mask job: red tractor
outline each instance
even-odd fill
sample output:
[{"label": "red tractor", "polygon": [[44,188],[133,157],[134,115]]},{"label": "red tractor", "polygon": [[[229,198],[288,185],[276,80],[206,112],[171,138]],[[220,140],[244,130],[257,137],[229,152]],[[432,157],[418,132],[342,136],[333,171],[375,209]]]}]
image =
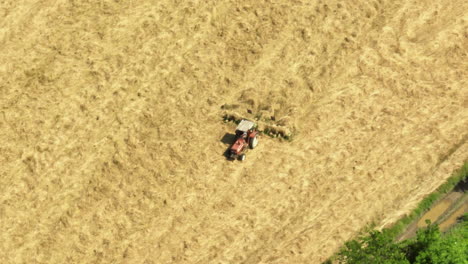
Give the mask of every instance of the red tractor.
[{"label": "red tractor", "polygon": [[255,123],[251,121],[247,120],[242,120],[238,125],[235,132],[235,142],[231,146],[229,150],[229,155],[230,159],[234,159],[238,158],[242,161],[245,160],[245,153],[249,147],[253,149],[257,146],[258,142],[258,137],[257,139],[258,132]]}]

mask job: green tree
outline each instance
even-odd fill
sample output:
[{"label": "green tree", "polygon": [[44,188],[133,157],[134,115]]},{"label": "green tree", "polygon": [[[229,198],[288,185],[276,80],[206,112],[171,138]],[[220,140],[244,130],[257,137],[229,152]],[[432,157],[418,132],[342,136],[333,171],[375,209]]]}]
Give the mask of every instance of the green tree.
[{"label": "green tree", "polygon": [[395,243],[389,230],[385,229],[381,232],[377,231],[370,231],[368,234],[360,236],[356,239],[346,242],[344,248],[339,252],[336,260],[340,263],[355,264],[410,264],[468,264],[468,229],[467,214],[460,218],[460,223],[446,235],[442,235],[437,224],[432,224],[427,220],[428,227],[418,230],[415,239],[406,240],[400,243]]},{"label": "green tree", "polygon": [[463,264],[468,263],[468,226],[467,222],[462,222],[457,228],[445,236],[442,236],[437,225],[429,225],[426,229],[418,230],[416,241],[410,249],[414,251],[412,253],[408,258],[412,263],[419,264]]},{"label": "green tree", "polygon": [[411,263],[415,263],[416,259],[420,253],[425,251],[432,245],[439,242],[441,238],[441,234],[437,225],[431,225],[430,220],[425,220],[428,225],[425,229],[417,229],[417,235],[415,240],[407,240],[402,242],[401,244],[404,249],[407,258]]},{"label": "green tree", "polygon": [[387,264],[409,264],[402,249],[401,249],[399,245],[394,243],[392,238],[386,230],[382,232],[376,231],[371,231],[367,236],[361,236],[354,240],[348,241],[342,251],[338,255],[338,263],[349,263],[372,264],[376,263]]}]

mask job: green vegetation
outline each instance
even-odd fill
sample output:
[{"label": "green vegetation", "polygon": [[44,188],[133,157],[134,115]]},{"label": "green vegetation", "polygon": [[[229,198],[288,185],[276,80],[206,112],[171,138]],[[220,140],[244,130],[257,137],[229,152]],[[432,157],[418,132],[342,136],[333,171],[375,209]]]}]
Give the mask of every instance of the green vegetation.
[{"label": "green vegetation", "polygon": [[337,259],[338,263],[358,263],[407,264],[411,263],[418,264],[459,264],[468,263],[468,221],[463,221],[455,228],[445,235],[442,235],[437,225],[432,225],[427,221],[429,225],[425,228],[417,231],[417,236],[413,239],[409,239],[399,243],[393,241],[393,237],[388,229],[381,231],[372,231],[367,235],[361,236],[354,240],[348,241],[345,246],[339,253]]},{"label": "green vegetation", "polygon": [[393,237],[385,230],[382,232],[376,231],[372,231],[367,235],[361,236],[354,240],[346,242],[344,248],[338,255],[338,262],[341,263],[407,263],[405,254],[400,245],[393,243]]},{"label": "green vegetation", "polygon": [[[380,231],[371,230],[373,225],[355,239],[347,242],[337,255],[331,259],[340,263],[347,263],[351,264],[358,263],[415,263],[420,264],[427,263],[468,264],[468,215],[466,214],[460,218],[460,223],[446,234],[442,235],[437,225],[428,223],[428,227],[423,229],[418,230],[416,238],[405,240],[401,242],[394,242],[396,237],[412,222],[417,219],[437,201],[444,195],[452,190],[459,183],[468,178],[468,162],[465,162],[463,166],[450,177],[445,184],[441,185],[437,190],[425,198],[413,212],[407,216],[401,219],[391,227]],[[333,263],[329,260],[324,263]]]}]

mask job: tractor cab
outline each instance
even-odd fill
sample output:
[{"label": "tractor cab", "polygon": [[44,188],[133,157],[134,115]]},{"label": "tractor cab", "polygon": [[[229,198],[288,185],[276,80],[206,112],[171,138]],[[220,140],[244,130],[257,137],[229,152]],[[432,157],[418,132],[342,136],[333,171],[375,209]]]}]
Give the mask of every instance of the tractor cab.
[{"label": "tractor cab", "polygon": [[242,137],[247,136],[247,134],[253,130],[255,126],[255,123],[251,121],[247,120],[242,120],[238,125],[235,132],[236,133],[236,137]]}]

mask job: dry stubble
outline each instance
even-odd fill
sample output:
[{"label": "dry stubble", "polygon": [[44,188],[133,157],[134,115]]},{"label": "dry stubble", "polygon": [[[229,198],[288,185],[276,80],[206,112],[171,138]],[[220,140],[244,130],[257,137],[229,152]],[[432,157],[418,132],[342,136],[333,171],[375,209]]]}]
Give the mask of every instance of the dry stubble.
[{"label": "dry stubble", "polygon": [[[99,1],[45,1],[3,1],[0,7],[0,238],[0,261],[7,263],[317,263],[329,256],[345,241],[373,219],[387,225],[408,211],[449,176],[468,156],[467,26],[466,1],[289,1]],[[247,109],[285,120],[297,131],[295,141],[288,143],[263,137],[258,148],[249,154],[245,163],[227,162],[222,155],[226,146],[219,140],[234,127],[220,123],[222,104],[237,104],[239,112],[247,114]]]}]

